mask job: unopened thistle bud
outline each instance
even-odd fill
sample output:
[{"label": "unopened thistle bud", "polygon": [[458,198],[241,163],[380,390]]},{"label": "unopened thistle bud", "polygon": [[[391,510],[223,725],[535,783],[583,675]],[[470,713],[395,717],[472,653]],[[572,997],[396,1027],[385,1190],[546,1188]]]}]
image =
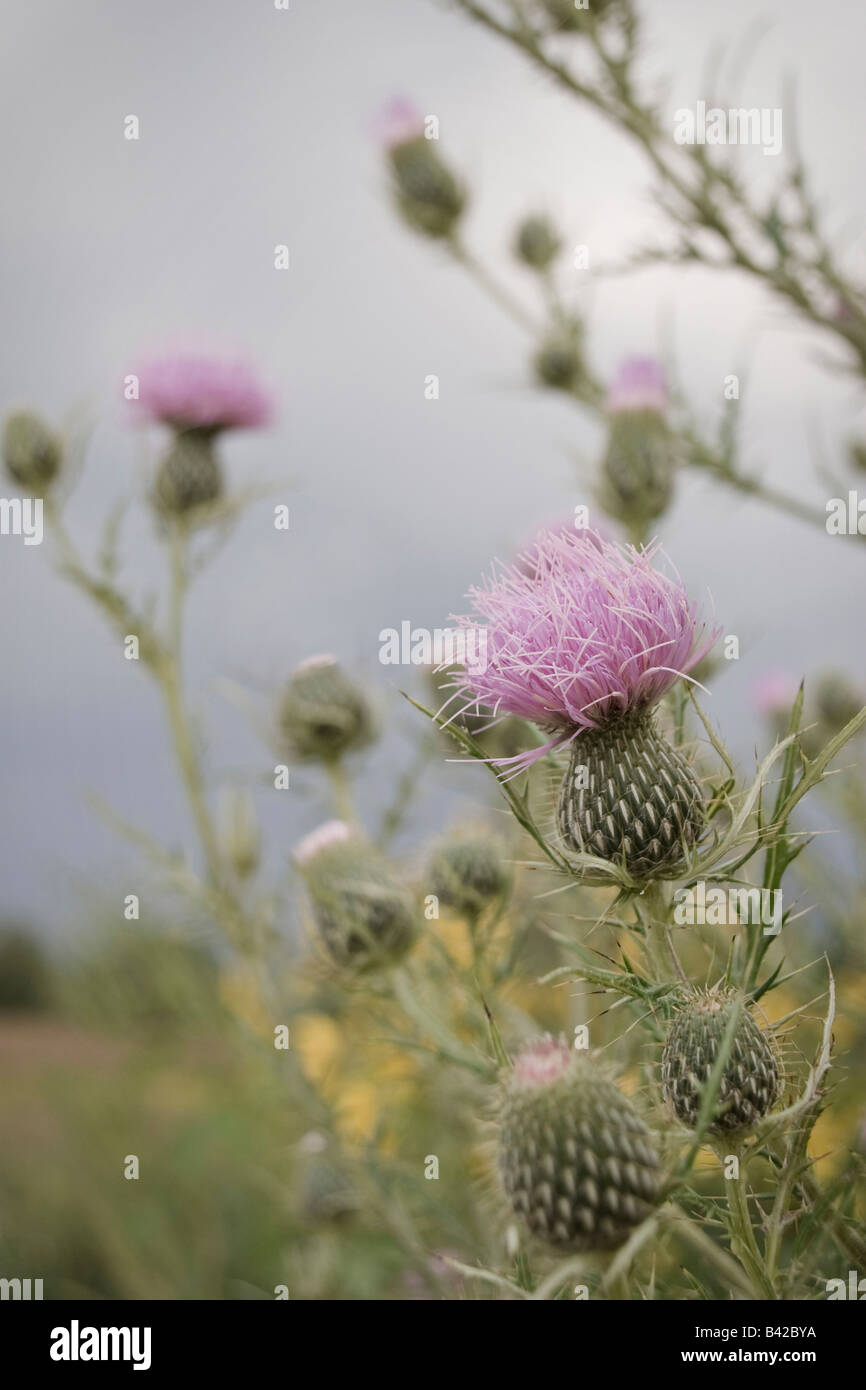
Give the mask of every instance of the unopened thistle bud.
[{"label": "unopened thistle bud", "polygon": [[283,693],[279,711],[280,728],[288,749],[295,758],[308,761],[334,762],[345,754],[367,745],[375,737],[375,727],[371,708],[365,694],[348,676],[332,655],[324,654],[308,658],[294,670]]},{"label": "unopened thistle bud", "polygon": [[430,886],[440,903],[456,912],[469,917],[477,916],[488,904],[504,895],[510,883],[510,874],[503,859],[501,847],[492,839],[476,834],[456,838],[440,846],[433,855],[430,866]]},{"label": "unopened thistle bud", "polygon": [[467,672],[461,692],[470,711],[476,702],[536,722],[549,736],[547,742],[508,762],[510,772],[526,767],[555,748],[569,746],[572,754],[559,796],[558,824],[565,847],[611,862],[636,880],[673,877],[706,828],[702,789],[686,759],[661,736],[653,721],[653,708],[672,685],[707,653],[718,633],[707,634],[680,582],[652,565],[659,548],[639,549],[614,545],[592,531],[570,534],[542,533],[533,544],[533,565],[505,568],[471,593],[476,613],[487,620],[487,662],[484,672]]},{"label": "unopened thistle bud", "polygon": [[571,392],[579,385],[584,369],[580,327],[575,323],[567,330],[559,330],[543,343],[533,359],[534,372],[539,383],[551,389]]},{"label": "unopened thistle bud", "polygon": [[62,459],[62,447],[59,439],[34,412],[19,410],[10,414],[5,421],[2,440],[2,456],[8,474],[18,485],[37,495],[44,493],[50,486],[59,471]]},{"label": "unopened thistle bud", "polygon": [[416,905],[410,891],[397,880],[390,866],[372,845],[345,823],[333,820],[307,836],[295,850],[294,859],[308,889],[315,924],[323,947],[334,964],[341,968],[362,971],[392,964],[404,955],[415,937]]},{"label": "unopened thistle bud", "polygon": [[718,989],[706,992],[691,992],[678,1001],[662,1057],[662,1088],[666,1100],[678,1118],[691,1129],[697,1127],[702,1097],[734,1011],[739,1015],[722,1076],[709,1133],[720,1135],[748,1129],[772,1109],[780,1089],[781,1070],[773,1039],[757,1023],[742,994],[732,989]]},{"label": "unopened thistle bud", "polygon": [[515,243],[515,253],[518,259],[531,268],[540,271],[547,270],[559,253],[561,246],[560,238],[553,224],[545,216],[529,216],[518,227]]},{"label": "unopened thistle bud", "polygon": [[667,391],[662,367],[651,359],[634,358],[624,362],[608,394],[606,412],[609,419],[608,441],[602,465],[600,500],[608,513],[628,526],[643,527],[662,514],[672,500],[676,470],[676,440],[666,421]]},{"label": "unopened thistle bud", "polygon": [[822,674],[817,683],[815,691],[815,700],[818,714],[829,730],[837,733],[858,714],[866,701],[866,696],[852,684],[848,677],[839,672],[832,671]]},{"label": "unopened thistle bud", "polygon": [[618,1247],[650,1212],[660,1184],[659,1159],[650,1132],[631,1101],[587,1057],[569,1049],[565,1042],[547,1037],[530,1043],[516,1057],[513,1070],[502,1087],[498,1117],[498,1153],[500,1173],[508,1200],[533,1234],[555,1247],[578,1252]]},{"label": "unopened thistle bud", "polygon": [[401,214],[413,229],[431,237],[440,238],[451,235],[464,210],[466,199],[460,184],[438,153],[435,140],[427,138],[424,119],[411,103],[399,97],[387,107],[381,122],[381,137],[388,159],[393,180],[395,197]]},{"label": "unopened thistle bud", "polygon": [[212,431],[191,429],[176,435],[160,463],[154,486],[153,500],[157,511],[166,516],[182,516],[218,500],[223,490],[222,471],[214,449],[215,437]]}]

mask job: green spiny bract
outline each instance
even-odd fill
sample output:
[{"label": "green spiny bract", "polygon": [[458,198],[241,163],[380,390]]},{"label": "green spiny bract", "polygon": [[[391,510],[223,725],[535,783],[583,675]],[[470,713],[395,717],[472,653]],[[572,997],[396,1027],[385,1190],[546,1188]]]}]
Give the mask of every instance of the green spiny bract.
[{"label": "green spiny bract", "polygon": [[700,785],[687,760],[656,731],[651,715],[637,713],[610,720],[601,730],[584,730],[572,745],[571,761],[559,794],[558,823],[561,836],[568,848],[620,864],[635,880],[672,876],[683,862],[686,851],[697,843],[705,827],[704,803]]},{"label": "green spiny bract", "polygon": [[177,434],[160,464],[154,485],[153,500],[157,511],[165,516],[184,517],[196,509],[215,502],[219,499],[223,487],[221,469],[214,448],[215,432],[210,430],[192,428]]},{"label": "green spiny bract", "polygon": [[62,459],[62,447],[58,438],[35,413],[25,410],[18,410],[10,414],[5,421],[2,440],[2,457],[10,477],[20,486],[37,494],[44,492],[54,480],[60,468]]},{"label": "green spiny bract", "polygon": [[606,451],[601,468],[600,502],[607,513],[628,526],[643,526],[661,516],[669,505],[673,495],[676,470],[675,439],[661,415],[652,410],[629,410],[615,415],[611,420]]},{"label": "green spiny bract", "polygon": [[414,940],[418,908],[410,890],[400,883],[382,854],[344,823],[336,821],[327,824],[304,839],[295,852],[295,861],[307,885],[314,921],[323,947],[336,967],[360,972],[395,963],[405,954]]},{"label": "green spiny bract", "polygon": [[430,864],[430,888],[443,905],[467,916],[477,916],[489,902],[504,895],[510,882],[510,875],[502,857],[501,847],[492,839],[479,835],[468,835],[445,843],[436,850]]},{"label": "green spiny bract", "polygon": [[728,1059],[723,1070],[714,1113],[708,1132],[718,1135],[749,1129],[770,1110],[780,1090],[781,1070],[774,1043],[749,1011],[744,996],[736,990],[717,990],[691,993],[678,1003],[662,1056],[662,1084],[664,1096],[678,1118],[691,1129],[697,1126],[703,1089],[709,1078],[734,1009],[739,1014]]},{"label": "green spiny bract", "polygon": [[437,152],[434,142],[419,134],[392,147],[389,153],[398,206],[405,219],[414,229],[434,238],[447,237],[453,232],[465,206],[465,195],[457,180]]},{"label": "green spiny bract", "polygon": [[291,675],[284,691],[279,710],[280,729],[287,748],[294,758],[310,761],[334,762],[347,753],[367,745],[376,736],[373,715],[365,694],[349,677],[332,656],[323,655],[310,658],[299,665]]},{"label": "green spiny bract", "polygon": [[505,1192],[512,1206],[536,1236],[555,1246],[577,1252],[617,1248],[649,1213],[659,1188],[659,1161],[650,1132],[631,1102],[591,1060],[570,1050],[564,1041],[544,1038],[527,1045],[516,1058],[514,1068],[503,1085],[499,1107],[498,1161]]}]

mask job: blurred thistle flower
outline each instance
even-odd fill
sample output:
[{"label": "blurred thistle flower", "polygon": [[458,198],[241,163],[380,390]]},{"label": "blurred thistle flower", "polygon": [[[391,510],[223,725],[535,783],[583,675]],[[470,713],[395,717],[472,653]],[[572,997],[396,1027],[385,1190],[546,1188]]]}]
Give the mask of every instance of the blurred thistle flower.
[{"label": "blurred thistle flower", "polygon": [[573,745],[570,765],[562,784],[558,812],[559,831],[568,847],[621,865],[635,878],[656,877],[675,870],[704,829],[703,795],[690,765],[656,731],[652,710],[665,693],[707,653],[719,633],[703,624],[680,581],[655,568],[658,545],[640,550],[607,542],[589,531],[573,539],[550,533],[538,540],[536,573],[501,565],[483,586],[470,590],[476,617],[457,618],[463,627],[487,620],[487,669],[465,673],[459,693],[470,709],[478,703],[532,721],[550,735],[548,742],[509,760],[519,772],[552,749]]},{"label": "blurred thistle flower", "polygon": [[252,797],[246,788],[232,786],[221,788],[220,798],[221,846],[226,858],[237,876],[243,881],[255,873],[260,863],[261,839]]},{"label": "blurred thistle flower", "polygon": [[557,30],[573,32],[586,31],[591,27],[595,20],[599,19],[615,6],[617,0],[540,0],[542,10],[551,21]]},{"label": "blurred thistle flower", "polygon": [[474,918],[493,901],[504,897],[512,880],[509,869],[504,861],[502,847],[494,838],[476,833],[452,837],[440,845],[432,855],[429,868],[430,888],[442,904],[463,916]]},{"label": "blurred thistle flower", "polygon": [[559,254],[561,247],[561,241],[555,226],[547,217],[540,215],[532,215],[523,220],[517,230],[514,249],[516,257],[530,268],[540,271],[546,271]]},{"label": "blurred thistle flower", "polygon": [[159,466],[153,498],[157,511],[164,515],[184,516],[219,499],[223,489],[222,474],[214,443],[225,430],[263,427],[272,419],[272,401],[254,375],[243,364],[200,357],[175,357],[154,361],[139,368],[139,399],[135,404],[138,417],[166,424],[175,435]]},{"label": "blurred thistle flower", "polygon": [[394,98],[385,108],[378,123],[380,139],[387,155],[393,180],[397,206],[408,225],[414,230],[435,238],[443,238],[452,235],[465,207],[465,194],[458,181],[439,155],[435,140],[427,138],[424,117],[406,98]]},{"label": "blurred thistle flower", "polygon": [[660,1185],[659,1159],[649,1130],[628,1097],[586,1056],[569,1048],[563,1040],[544,1037],[527,1044],[519,1053],[501,1089],[498,1113],[498,1161],[505,1192],[513,1208],[535,1235],[554,1246],[579,1252],[617,1248],[650,1212]]},{"label": "blurred thistle flower", "polygon": [[313,916],[323,947],[336,966],[361,971],[394,963],[406,953],[415,936],[416,904],[410,891],[396,879],[387,861],[370,843],[344,821],[330,821],[311,833],[295,848],[294,860],[307,885]]},{"label": "blurred thistle flower", "polygon": [[622,363],[608,391],[605,407],[609,422],[608,440],[601,468],[600,500],[608,513],[628,526],[640,530],[664,512],[672,499],[676,469],[676,439],[667,424],[668,394],[664,369],[653,358],[632,357]]},{"label": "blurred thistle flower", "polygon": [[551,389],[573,392],[580,383],[584,373],[582,345],[582,330],[579,322],[573,321],[567,327],[557,329],[540,347],[533,360],[534,373],[539,383]]},{"label": "blurred thistle flower", "polygon": [[322,654],[309,657],[298,665],[290,676],[281,699],[278,716],[281,733],[291,754],[299,760],[335,763],[345,754],[368,745],[377,736],[372,710],[364,691],[354,683],[331,654]]},{"label": "blurred thistle flower", "polygon": [[59,472],[62,460],[62,445],[57,435],[33,412],[22,409],[10,413],[5,420],[2,439],[2,454],[5,467],[12,480],[27,491],[40,495],[48,489]]},{"label": "blurred thistle flower", "polygon": [[771,669],[762,673],[753,683],[751,693],[753,707],[762,716],[772,718],[783,715],[786,724],[799,687],[799,681],[788,672],[778,669]]},{"label": "blurred thistle flower", "polygon": [[690,1128],[697,1128],[704,1085],[708,1082],[734,1010],[740,1011],[730,1051],[722,1072],[710,1133],[725,1134],[750,1128],[771,1109],[781,1086],[780,1064],[772,1036],[761,1029],[748,1008],[745,996],[733,989],[715,989],[707,991],[690,991],[678,999],[662,1057],[662,1087],[665,1100],[679,1119]]}]

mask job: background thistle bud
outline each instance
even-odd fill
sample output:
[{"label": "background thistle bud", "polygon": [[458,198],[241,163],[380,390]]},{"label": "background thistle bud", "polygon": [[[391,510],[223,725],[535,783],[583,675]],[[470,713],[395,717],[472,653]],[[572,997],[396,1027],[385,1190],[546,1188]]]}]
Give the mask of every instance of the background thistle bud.
[{"label": "background thistle bud", "polygon": [[189,429],[176,435],[160,464],[154,485],[153,500],[157,511],[166,516],[184,516],[199,508],[217,501],[222,492],[222,477],[220,465],[215,452],[215,432],[207,429]]},{"label": "background thistle bud", "polygon": [[396,98],[387,107],[381,118],[381,133],[391,171],[397,205],[406,222],[415,230],[435,238],[443,238],[452,234],[465,206],[465,194],[458,181],[439,155],[435,140],[427,138],[424,117],[411,103],[402,98]]},{"label": "background thistle bud", "polygon": [[664,372],[660,365],[650,358],[630,358],[622,364],[608,392],[606,411],[610,421],[608,439],[601,470],[600,500],[606,511],[626,525],[640,530],[663,513],[672,500],[676,470],[676,439],[670,430],[665,417],[668,401]]},{"label": "background thistle bud", "polygon": [[534,374],[539,382],[550,389],[572,391],[578,384],[583,373],[583,360],[581,346],[581,335],[579,327],[575,323],[569,332],[559,331],[543,343],[533,359]]},{"label": "background thistle bud", "polygon": [[818,714],[832,732],[838,732],[857,715],[866,701],[866,695],[857,689],[844,674],[834,671],[822,673],[817,683],[815,690],[815,701]]},{"label": "background thistle bud", "polygon": [[683,862],[686,852],[698,842],[705,825],[704,801],[700,785],[688,762],[655,729],[652,718],[638,714],[612,721],[603,728],[583,732],[573,745],[569,768],[562,783],[558,805],[558,826],[564,842],[572,849],[621,864],[634,879],[644,879],[671,874]]},{"label": "background thistle bud", "polygon": [[384,857],[345,822],[331,821],[312,833],[296,848],[294,859],[308,889],[315,924],[325,950],[335,965],[360,971],[395,963],[407,951],[415,936],[416,904],[409,890],[398,882]]},{"label": "background thistle bud", "polygon": [[255,873],[259,865],[261,850],[261,838],[252,798],[247,788],[227,787],[221,791],[221,836],[223,852],[236,875],[243,880]]},{"label": "background thistle bud", "polygon": [[491,901],[504,895],[510,883],[510,874],[503,860],[501,847],[491,838],[476,834],[459,837],[443,844],[435,851],[430,864],[430,888],[443,905],[462,915],[475,918]]},{"label": "background thistle bud", "polygon": [[20,486],[38,495],[48,489],[59,471],[62,459],[62,447],[59,439],[34,412],[20,410],[8,414],[4,425],[2,441],[2,456],[8,474]]},{"label": "background thistle bud", "polygon": [[588,1058],[568,1048],[565,1042],[547,1037],[530,1043],[517,1055],[513,1070],[502,1087],[499,1109],[498,1163],[505,1190],[512,1206],[534,1234],[554,1246],[577,1252],[616,1248],[649,1213],[659,1187],[659,1163],[649,1130],[630,1101]]},{"label": "background thistle bud", "polygon": [[662,1056],[662,1087],[665,1098],[678,1118],[691,1129],[697,1126],[702,1090],[709,1077],[733,1011],[738,1010],[740,1014],[729,1056],[722,1075],[715,1112],[708,1132],[719,1135],[750,1128],[771,1109],[780,1089],[781,1071],[772,1037],[761,1029],[746,1004],[745,997],[735,989],[690,993],[677,1006]]},{"label": "background thistle bud", "polygon": [[311,657],[300,664],[291,675],[283,694],[279,711],[280,730],[294,758],[311,761],[334,762],[347,753],[369,744],[376,734],[371,707],[364,693],[348,676],[332,655],[324,654]]},{"label": "background thistle bud", "polygon": [[538,215],[527,217],[518,227],[514,248],[516,257],[532,269],[543,271],[547,269],[559,254],[561,243],[557,231],[548,218]]}]

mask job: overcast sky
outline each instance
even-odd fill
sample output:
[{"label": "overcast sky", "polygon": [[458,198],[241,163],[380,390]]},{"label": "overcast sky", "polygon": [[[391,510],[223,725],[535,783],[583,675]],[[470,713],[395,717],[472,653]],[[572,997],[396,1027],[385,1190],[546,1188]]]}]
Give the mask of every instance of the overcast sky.
[{"label": "overcast sky", "polygon": [[[91,419],[94,428],[85,470],[70,503],[70,525],[91,554],[110,506],[146,483],[141,441],[123,424],[118,382],[144,353],[185,344],[244,355],[260,367],[280,402],[271,432],[225,441],[233,484],[280,477],[293,514],[290,534],[275,533],[268,504],[258,503],[200,583],[192,607],[188,683],[204,716],[212,771],[257,777],[272,866],[282,865],[293,841],[321,817],[323,804],[297,790],[276,803],[264,784],[272,760],[223,691],[226,678],[267,696],[304,655],[329,649],[379,688],[387,718],[404,729],[409,714],[391,694],[407,677],[378,665],[378,631],[389,625],[442,626],[490,561],[584,497],[577,466],[595,458],[598,430],[568,405],[529,389],[526,337],[430,244],[410,235],[394,218],[374,131],[377,109],[398,92],[440,118],[441,148],[472,189],[466,233],[479,254],[532,304],[529,281],[508,258],[513,225],[524,212],[543,207],[560,219],[569,244],[587,243],[594,265],[618,259],[657,225],[641,160],[626,142],[477,28],[432,0],[292,0],[287,14],[267,0],[5,0],[0,4],[2,172],[0,381],[3,407],[30,402],[57,422]],[[92,881],[110,894],[137,891],[141,869],[85,804],[92,790],[171,843],[188,842],[190,826],[166,753],[156,694],[97,616],[52,573],[50,548],[1,537],[3,835],[0,839],[0,908],[59,934],[82,924],[78,885]],[[753,284],[739,278],[661,270],[607,283],[570,271],[564,284],[587,309],[593,360],[604,375],[627,353],[654,351],[671,329],[683,385],[708,421],[720,409],[723,377],[749,362],[745,462],[822,507],[828,491],[812,477],[815,459],[834,464],[840,439],[866,424],[861,400],[821,349]],[[745,759],[757,737],[748,692],[762,669],[842,665],[862,678],[863,561],[856,549],[690,478],[660,532],[681,573],[743,645],[714,692],[714,716]],[[829,219],[862,274],[865,11],[848,0],[731,0],[723,6],[661,0],[647,5],[647,72],[670,77],[669,112],[707,97],[706,62],[724,44],[730,55],[724,89],[741,106],[781,106],[784,77],[796,74],[802,143]],[[159,555],[145,508],[135,510],[125,535],[123,580],[138,598],[159,586]],[[406,846],[474,797],[478,770],[454,766],[428,788]],[[405,746],[397,732],[366,761],[360,794],[369,814],[381,807]],[[779,162],[744,150],[752,177],[765,180]],[[275,244],[290,246],[290,271],[273,269]],[[424,400],[424,377],[440,376],[440,400]],[[139,116],[140,140],[122,138],[126,115]]]}]

